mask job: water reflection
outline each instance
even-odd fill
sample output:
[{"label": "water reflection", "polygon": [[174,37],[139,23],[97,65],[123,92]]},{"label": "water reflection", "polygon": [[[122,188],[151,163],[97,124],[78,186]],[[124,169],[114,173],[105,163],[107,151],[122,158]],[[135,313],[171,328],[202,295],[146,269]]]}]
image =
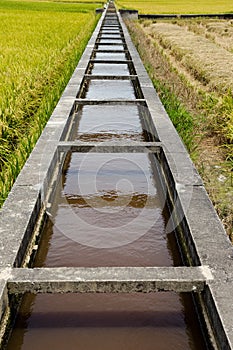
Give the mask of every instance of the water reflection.
[{"label": "water reflection", "polygon": [[164,229],[163,206],[157,192],[156,181],[151,168],[150,160],[147,154],[129,154],[125,153],[113,154],[87,153],[89,154],[73,154],[65,170],[63,180],[58,190],[50,216],[43,233],[43,240],[37,257],[36,264],[46,266],[169,266],[173,264],[172,257]]},{"label": "water reflection", "polygon": [[113,140],[112,141],[124,140],[124,142],[128,140],[142,141],[146,141],[146,131],[142,130],[141,117],[141,110],[140,106],[118,105],[89,105],[85,106],[80,106],[76,115],[72,133],[71,139],[76,139],[84,141],[95,141],[97,142]]},{"label": "water reflection", "polygon": [[136,98],[132,82],[127,80],[106,80],[102,79],[100,80],[90,80],[84,97],[88,99],[105,100],[109,100],[120,99],[129,100],[134,99]]},{"label": "water reflection", "polygon": [[53,349],[60,350],[91,350],[95,349],[108,350],[152,350],[156,349],[163,350],[205,350],[205,343],[198,327],[191,328],[193,322],[198,323],[190,297],[186,295],[186,306],[182,305],[178,294],[172,293],[157,293],[153,294],[110,294],[50,295],[26,296],[20,309],[16,322],[7,350],[49,350]]}]

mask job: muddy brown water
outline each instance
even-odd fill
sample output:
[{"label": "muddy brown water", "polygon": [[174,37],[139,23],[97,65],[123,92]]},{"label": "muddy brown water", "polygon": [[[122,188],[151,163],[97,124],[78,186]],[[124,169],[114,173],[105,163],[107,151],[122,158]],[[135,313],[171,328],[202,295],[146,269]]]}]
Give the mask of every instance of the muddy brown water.
[{"label": "muddy brown water", "polygon": [[[52,201],[42,232],[38,251],[34,261],[34,266],[41,267],[78,266],[87,267],[110,266],[175,266],[181,264],[174,232],[166,235],[166,205],[160,197],[158,189],[159,179],[152,169],[152,162],[156,162],[156,157],[145,153],[76,153],[68,155]],[[190,294],[161,293],[103,294],[35,295],[26,294],[20,307],[12,333],[6,348],[8,350],[151,350],[207,350]],[[142,128],[140,111],[137,106],[126,106],[81,106],[77,113],[72,134],[72,139],[88,141],[113,141],[121,139],[133,141],[146,141]],[[132,81],[105,80],[90,80],[84,97],[91,99],[136,99]],[[126,60],[126,54],[113,51],[124,50],[124,45],[111,45],[112,41],[106,38],[100,40],[110,45],[98,45],[98,49],[110,52],[97,52],[94,57],[99,60]],[[119,76],[129,74],[127,65],[102,65],[94,64],[92,74],[115,75],[116,68]],[[106,27],[101,30],[106,34],[119,33],[119,26]],[[105,24],[118,25],[115,19],[106,19]]]},{"label": "muddy brown water", "polygon": [[[165,221],[162,214],[163,205],[158,196],[156,178],[152,172],[151,160],[147,154],[79,154],[71,155],[67,162],[54,201],[54,209],[51,213],[52,217],[44,227],[43,238],[35,262],[35,266],[170,266],[174,264],[172,252],[175,248],[170,245],[165,233]],[[186,294],[181,295],[169,292],[164,292],[147,294],[107,294],[25,295],[16,319],[14,328],[7,346],[7,350],[91,350],[95,349],[104,350],[155,350],[201,350],[207,349],[190,295]],[[141,233],[137,236],[141,228]]]},{"label": "muddy brown water", "polygon": [[143,294],[106,294],[52,295],[27,295],[21,306],[7,350],[96,350],[187,350],[192,349],[202,350],[206,349],[202,335],[194,325],[198,322],[189,296],[185,295],[182,299],[176,293],[167,293]]},{"label": "muddy brown water", "polygon": [[147,153],[107,153],[103,154],[91,152],[87,154],[73,153],[67,165],[54,199],[54,204],[42,234],[43,239],[35,262],[36,266],[86,266],[90,267],[105,266],[169,266],[174,265],[171,250],[174,239],[169,242],[165,233],[165,220],[163,216],[164,203],[160,200],[157,190],[156,179],[152,172],[151,161]]},{"label": "muddy brown water", "polygon": [[[151,159],[147,154],[100,154],[96,153],[86,154],[71,154],[66,163],[63,176],[54,199],[53,218],[45,225],[40,248],[35,261],[35,266],[173,266],[172,250],[164,231],[165,223],[162,213],[163,204],[158,195],[156,177],[152,172]],[[95,350],[155,350],[183,350],[206,349],[205,342],[199,327],[197,317],[189,294],[166,293],[134,294],[108,294],[25,295],[16,319],[15,325],[6,350]],[[125,226],[128,230],[121,236],[120,231],[124,231]],[[143,231],[136,237],[137,233],[142,227]],[[133,221],[140,217],[139,222]],[[93,237],[93,227],[96,233]],[[148,224],[148,231],[144,230]],[[93,239],[88,239],[89,234]]]}]

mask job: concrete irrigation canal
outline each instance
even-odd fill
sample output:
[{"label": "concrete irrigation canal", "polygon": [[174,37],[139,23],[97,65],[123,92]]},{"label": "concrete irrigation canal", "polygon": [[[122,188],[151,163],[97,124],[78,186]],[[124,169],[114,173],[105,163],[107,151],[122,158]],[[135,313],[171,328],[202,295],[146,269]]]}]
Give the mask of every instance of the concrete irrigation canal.
[{"label": "concrete irrigation canal", "polygon": [[231,298],[233,287],[233,249],[206,193],[201,180],[157,95],[126,29],[121,17],[116,11],[114,4],[110,2],[103,14],[70,81],[30,157],[25,165],[1,211],[0,226],[1,279],[0,284],[1,306],[1,336],[3,349],[84,350],[96,349],[107,350],[233,349],[233,304]]}]

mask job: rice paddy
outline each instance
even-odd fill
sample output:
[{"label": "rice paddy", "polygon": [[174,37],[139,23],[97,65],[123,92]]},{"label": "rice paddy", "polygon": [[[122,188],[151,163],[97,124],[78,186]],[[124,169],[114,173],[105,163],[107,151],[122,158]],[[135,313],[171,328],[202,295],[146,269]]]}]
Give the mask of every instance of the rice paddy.
[{"label": "rice paddy", "polygon": [[78,61],[97,22],[98,18],[95,14],[96,7],[100,7],[102,3],[63,3],[27,1],[11,1],[1,0],[0,5],[0,194],[0,205],[4,201],[15,179],[28,156],[48,119],[70,77]]},{"label": "rice paddy", "polygon": [[148,20],[128,21],[128,26],[131,34],[160,97],[180,135],[188,148],[203,179],[207,190],[216,208],[229,235],[233,242],[233,212],[232,208],[233,192],[233,179],[232,175],[233,165],[233,78],[232,71],[233,51],[232,32],[233,20],[224,20],[201,18],[189,20],[178,19],[170,20],[158,20],[154,21]]},{"label": "rice paddy", "polygon": [[182,0],[153,0],[148,0],[144,1],[138,0],[133,1],[131,0],[117,0],[116,3],[118,8],[131,9],[138,10],[140,14],[194,14],[209,13],[207,14],[216,13],[228,13],[233,12],[233,5],[232,0],[214,0],[216,1],[208,0],[205,1],[201,0],[188,0],[190,1]]}]

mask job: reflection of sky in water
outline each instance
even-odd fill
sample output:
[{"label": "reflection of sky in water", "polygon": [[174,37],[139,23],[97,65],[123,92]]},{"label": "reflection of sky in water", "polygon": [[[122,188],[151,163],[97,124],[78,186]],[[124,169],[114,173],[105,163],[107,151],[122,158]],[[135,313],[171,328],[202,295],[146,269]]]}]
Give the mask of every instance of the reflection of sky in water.
[{"label": "reflection of sky in water", "polygon": [[109,38],[100,38],[99,41],[99,43],[104,44],[122,44],[123,42],[123,41],[120,37],[119,39],[117,38],[113,39],[111,38],[107,39]]},{"label": "reflection of sky in water", "polygon": [[145,141],[140,119],[140,107],[137,106],[111,105],[102,106],[104,105],[88,105],[80,108],[80,109],[76,115],[76,130],[73,134],[73,137],[81,140],[92,141],[116,140],[123,139],[124,141],[131,140]]},{"label": "reflection of sky in water", "polygon": [[96,54],[95,59],[100,60],[110,60],[114,61],[119,60],[126,60],[126,54],[124,53],[113,53],[115,52],[111,53],[101,52],[96,52]]},{"label": "reflection of sky in water", "polygon": [[96,75],[115,75],[113,76],[122,75],[127,75],[131,74],[129,72],[128,65],[126,64],[111,64],[103,63],[105,64],[98,63],[94,63],[93,70],[92,68],[91,74]]},{"label": "reflection of sky in water", "polygon": [[[166,248],[160,248],[167,243],[164,234],[164,222],[161,205],[157,192],[148,155],[143,153],[132,154],[122,153],[107,153],[103,154],[90,152],[86,154],[73,154],[67,171],[64,180],[63,196],[57,212],[54,218],[56,227],[67,237],[81,244],[95,248],[106,248],[111,249],[131,244],[146,235],[145,241],[140,243],[138,247],[133,249],[135,252],[136,264],[138,259],[149,263],[166,264],[170,261],[169,254]],[[145,253],[147,258],[141,257]],[[160,262],[156,260],[160,255]]]},{"label": "reflection of sky in water", "polygon": [[50,221],[46,225],[43,235],[47,237],[48,243],[45,238],[42,243],[50,247],[47,255],[40,258],[39,266],[45,262],[46,266],[172,266],[172,260],[170,252],[167,246],[167,242],[164,229],[164,219],[162,213],[162,204],[157,192],[156,181],[153,175],[149,155],[145,153],[89,153],[73,153],[63,177],[63,186],[58,187],[54,207],[51,211]]},{"label": "reflection of sky in water", "polygon": [[[127,180],[121,189],[121,193],[144,193],[154,195],[156,194],[156,190],[149,159],[147,154],[141,153],[134,153],[130,154],[126,153],[91,153],[81,154],[76,153],[72,154],[70,165],[67,171],[64,189],[65,195],[77,193],[85,195],[96,193],[96,188],[98,192],[101,192],[115,190],[118,181],[122,180]],[[128,186],[130,182],[133,187]]]},{"label": "reflection of sky in water", "polygon": [[88,99],[106,100],[117,99],[136,99],[135,94],[132,82],[127,80],[90,80],[88,86],[85,96]]},{"label": "reflection of sky in water", "polygon": [[179,294],[170,292],[160,292],[158,293],[86,293],[65,295],[61,294],[41,294],[34,296],[30,294],[24,297],[8,346],[6,350],[50,350],[54,349],[59,350],[91,350],[95,349],[108,350],[153,350],[157,349],[164,350],[172,350],[176,349],[183,350],[206,350],[204,341],[198,325],[191,297],[186,297],[186,305],[185,309]]},{"label": "reflection of sky in water", "polygon": [[115,45],[108,44],[106,45],[98,44],[98,50],[104,50],[111,51],[118,50],[122,51],[124,50],[124,46],[119,44]]},{"label": "reflection of sky in water", "polygon": [[122,38],[120,34],[115,34],[111,32],[109,32],[103,31],[102,36],[101,34],[101,39],[109,39],[111,38],[116,39],[120,39]]}]

